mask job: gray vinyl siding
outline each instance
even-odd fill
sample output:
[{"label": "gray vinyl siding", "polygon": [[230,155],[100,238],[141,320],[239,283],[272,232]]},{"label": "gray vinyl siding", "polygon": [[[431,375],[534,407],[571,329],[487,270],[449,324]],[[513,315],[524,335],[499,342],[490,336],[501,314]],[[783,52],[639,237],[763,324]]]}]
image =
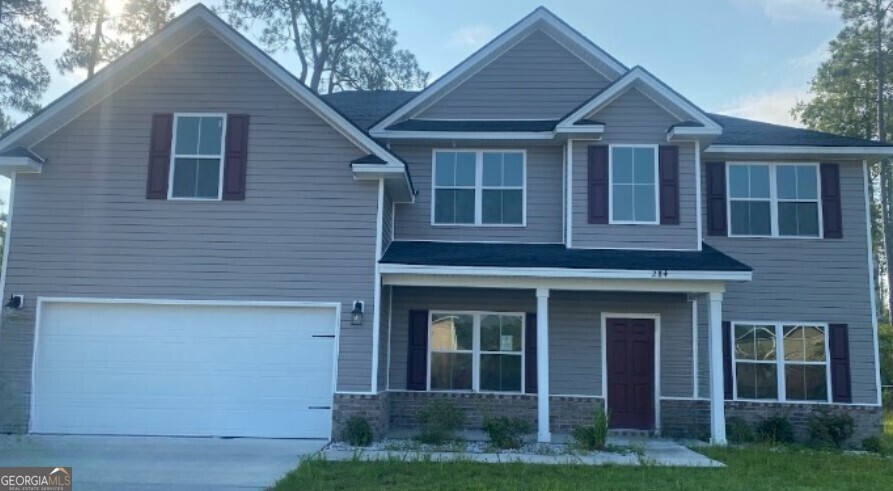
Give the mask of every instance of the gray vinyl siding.
[{"label": "gray vinyl siding", "polygon": [[394,211],[393,201],[389,192],[385,190],[384,195],[382,215],[382,253],[387,250],[388,247],[393,239]]},{"label": "gray vinyl siding", "polygon": [[[433,149],[449,149],[447,145],[438,146],[424,145],[395,145],[390,148],[407,163],[418,193],[414,204],[398,204],[396,208],[395,240],[464,241],[482,241],[548,243],[563,243],[563,196],[562,171],[563,149],[559,146],[533,146],[525,148],[502,145],[488,147],[496,150],[526,149],[526,205],[527,219],[526,226],[454,226],[432,225],[432,193]],[[474,150],[488,148],[476,146],[467,148]]]},{"label": "gray vinyl siding", "polygon": [[390,324],[392,287],[388,286],[381,286],[381,293],[380,325],[378,341],[379,348],[378,365],[378,391],[381,392],[387,389],[388,377],[388,341],[390,334]]},{"label": "gray vinyl siding", "polygon": [[[624,313],[661,314],[660,348],[661,366],[661,397],[691,397],[693,384],[691,305],[682,294],[642,294],[553,291],[550,298],[550,394],[602,396],[602,365],[601,312]],[[393,291],[391,346],[390,386],[393,391],[406,389],[408,342],[409,310],[456,310],[530,312],[536,312],[536,298],[533,290],[494,290],[480,289],[395,287]]]},{"label": "gray vinyl siding", "polygon": [[679,189],[680,223],[676,225],[617,225],[588,223],[588,145],[635,144],[666,144],[666,130],[679,120],[633,87],[608,106],[590,117],[606,124],[605,136],[599,142],[578,140],[573,142],[572,217],[572,247],[579,248],[685,249],[696,249],[698,244],[697,223],[695,143],[679,143]]},{"label": "gray vinyl siding", "polygon": [[537,29],[488,65],[454,88],[415,117],[433,119],[559,119],[608,85],[610,81],[544,32]]},{"label": "gray vinyl siding", "polygon": [[[339,302],[343,305],[337,388],[349,391],[368,391],[371,383],[371,346],[378,182],[353,180],[348,162],[366,154],[207,31],[37,146],[34,151],[48,159],[42,174],[17,176],[6,291],[26,295],[26,308],[5,316],[0,339],[0,400],[6,401],[0,428],[23,428],[27,420],[36,299],[41,296]],[[242,201],[192,202],[145,199],[151,114],[160,112],[222,112],[250,114],[250,128],[246,199]],[[366,301],[367,319],[363,327],[348,325],[353,299]]]},{"label": "gray vinyl siding", "polygon": [[[754,268],[753,281],[746,283],[728,283],[723,303],[723,320],[784,321],[848,323],[853,403],[877,404],[875,349],[873,335],[869,273],[864,182],[862,162],[840,162],[840,180],[842,199],[843,239],[794,239],[738,238],[705,236],[705,242]],[[702,345],[706,351],[706,317],[701,318]],[[702,371],[708,367],[702,364]],[[705,370],[702,379],[707,377]]]}]

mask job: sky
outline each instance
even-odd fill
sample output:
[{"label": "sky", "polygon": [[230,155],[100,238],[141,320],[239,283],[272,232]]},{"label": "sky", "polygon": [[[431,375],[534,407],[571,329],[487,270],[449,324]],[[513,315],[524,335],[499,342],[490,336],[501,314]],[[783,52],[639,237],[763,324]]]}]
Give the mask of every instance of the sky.
[{"label": "sky", "polygon": [[[422,68],[430,71],[434,80],[538,6],[544,5],[602,48],[628,66],[641,65],[705,110],[783,124],[797,125],[789,111],[797,102],[809,99],[808,84],[816,69],[827,56],[827,46],[842,27],[838,14],[827,9],[823,0],[432,0],[381,0],[398,34],[398,43],[416,55]],[[53,77],[43,103],[52,101],[85,78],[83,71],[61,76],[52,63],[64,51],[67,26],[62,24],[63,35],[41,47],[41,54]],[[45,0],[51,15],[60,19],[69,0]],[[286,67],[297,67],[297,59],[285,52],[273,55]],[[0,181],[0,199],[8,193],[8,181]],[[198,2],[185,0],[176,9],[180,12]],[[113,10],[124,0],[107,0]],[[220,0],[205,0],[206,5],[215,6]]]}]

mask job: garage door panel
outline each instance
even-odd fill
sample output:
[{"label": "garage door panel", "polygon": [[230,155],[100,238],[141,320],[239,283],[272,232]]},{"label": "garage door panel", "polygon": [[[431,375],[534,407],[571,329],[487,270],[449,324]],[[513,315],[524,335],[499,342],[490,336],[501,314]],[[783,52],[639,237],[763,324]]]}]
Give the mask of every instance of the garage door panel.
[{"label": "garage door panel", "polygon": [[334,365],[334,309],[317,308],[69,303],[45,303],[42,309],[37,344],[32,431],[54,433],[197,435],[280,437],[329,437],[331,425],[331,410],[309,408],[331,406]]}]

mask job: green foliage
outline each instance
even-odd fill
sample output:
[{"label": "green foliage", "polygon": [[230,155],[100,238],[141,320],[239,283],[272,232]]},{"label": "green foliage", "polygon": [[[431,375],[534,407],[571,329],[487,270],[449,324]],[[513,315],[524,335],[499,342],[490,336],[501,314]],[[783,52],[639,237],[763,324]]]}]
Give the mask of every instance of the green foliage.
[{"label": "green foliage", "polygon": [[461,410],[451,403],[444,401],[435,401],[430,404],[418,414],[417,418],[420,428],[419,440],[425,443],[438,445],[455,438],[455,432],[460,429],[464,421],[464,415]]},{"label": "green foliage", "polygon": [[370,445],[373,439],[373,433],[370,424],[364,417],[354,416],[347,420],[341,435],[343,440],[354,446],[363,447]]},{"label": "green foliage", "polygon": [[529,433],[531,430],[530,424],[525,420],[518,418],[510,418],[502,416],[493,418],[486,418],[484,422],[484,431],[488,434],[491,444],[500,449],[519,448],[523,443],[523,435]]},{"label": "green foliage", "polygon": [[886,454],[891,451],[888,444],[884,439],[877,435],[873,435],[866,438],[862,440],[862,448],[866,451],[881,454]]},{"label": "green foliage", "polygon": [[726,429],[727,439],[732,443],[750,443],[755,440],[754,433],[751,425],[741,418],[737,417],[731,417],[726,419]]},{"label": "green foliage", "polygon": [[227,13],[231,24],[244,31],[256,31],[257,24],[261,25],[260,42],[268,52],[290,51],[298,56],[299,68],[296,74],[301,81],[318,93],[329,93],[340,90],[418,89],[426,85],[430,74],[420,68],[415,55],[408,51],[397,47],[397,33],[392,27],[380,0],[224,0],[221,11]]},{"label": "green foliage", "polygon": [[11,128],[13,123],[9,115],[4,113],[3,108],[14,109],[32,114],[40,108],[40,99],[50,83],[50,72],[42,62],[39,51],[40,43],[49,41],[59,34],[57,21],[50,17],[42,0],[17,0],[12,2],[0,0],[0,134]]},{"label": "green foliage", "polygon": [[[893,326],[887,323],[878,325],[878,331],[880,358],[880,366],[882,382],[883,385],[893,385]],[[885,407],[893,408],[893,391],[888,389],[885,394]]]},{"label": "green foliage", "polygon": [[755,425],[755,431],[756,439],[762,442],[771,443],[778,443],[789,444],[794,442],[794,432],[793,427],[789,420],[785,417],[780,415],[775,415],[763,419]]},{"label": "green foliage", "polygon": [[608,430],[608,414],[600,407],[596,407],[593,414],[592,424],[573,428],[572,436],[576,445],[586,450],[592,451],[605,449],[606,445]]},{"label": "green foliage", "polygon": [[823,407],[813,412],[809,419],[808,424],[811,444],[821,447],[832,446],[838,448],[842,448],[852,435],[854,430],[854,423],[853,419],[849,414],[829,411]]}]

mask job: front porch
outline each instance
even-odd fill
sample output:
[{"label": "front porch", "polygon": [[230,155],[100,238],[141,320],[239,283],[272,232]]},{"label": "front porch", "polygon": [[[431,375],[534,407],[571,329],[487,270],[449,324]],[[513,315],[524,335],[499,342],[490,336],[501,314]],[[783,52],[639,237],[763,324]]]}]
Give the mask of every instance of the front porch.
[{"label": "front porch", "polygon": [[[463,286],[433,286],[417,277],[412,285],[400,284],[410,279],[386,275],[382,292],[382,352],[385,356],[379,406],[383,412],[381,424],[392,432],[415,427],[418,413],[434,401],[446,401],[463,411],[466,430],[480,430],[486,417],[507,416],[528,420],[539,442],[553,442],[553,434],[564,435],[591,421],[595,408],[607,409],[612,428],[668,436],[693,437],[725,444],[721,336],[716,336],[718,404],[711,404],[710,377],[710,327],[719,333],[722,295],[717,291],[698,291],[688,284],[683,292],[672,281],[650,281],[660,287],[634,291],[627,281],[625,291],[548,288],[474,288]],[[440,277],[439,284],[456,281]]]}]

